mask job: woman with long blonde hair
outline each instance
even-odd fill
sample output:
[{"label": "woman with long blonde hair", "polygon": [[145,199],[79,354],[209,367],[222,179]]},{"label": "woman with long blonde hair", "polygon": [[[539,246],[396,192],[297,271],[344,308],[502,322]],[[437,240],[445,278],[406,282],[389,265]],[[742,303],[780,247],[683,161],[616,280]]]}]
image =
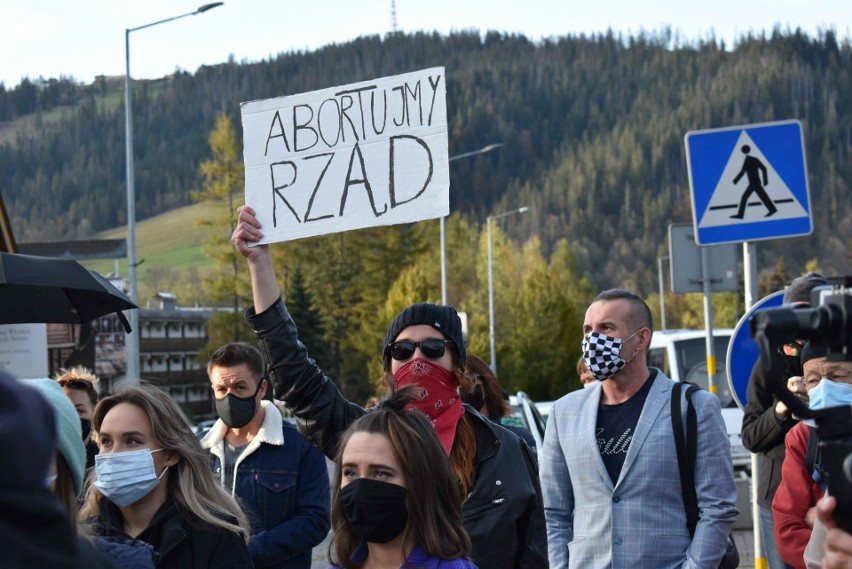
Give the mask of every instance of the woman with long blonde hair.
[{"label": "woman with long blonde hair", "polygon": [[94,410],[93,428],[100,447],[94,471],[89,480],[88,493],[80,514],[95,535],[143,541],[150,544],[158,554],[157,568],[180,568],[253,567],[246,545],[249,531],[248,522],[237,503],[215,483],[206,456],[181,410],[168,394],[153,386],[130,387],[101,401]]}]

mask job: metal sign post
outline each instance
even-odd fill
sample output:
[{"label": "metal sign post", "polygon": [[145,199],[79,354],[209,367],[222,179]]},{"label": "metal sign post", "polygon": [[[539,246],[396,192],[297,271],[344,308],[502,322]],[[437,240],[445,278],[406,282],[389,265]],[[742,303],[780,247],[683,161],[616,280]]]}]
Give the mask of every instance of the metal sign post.
[{"label": "metal sign post", "polygon": [[671,261],[671,280],[673,292],[680,293],[701,292],[704,297],[704,313],[706,336],[706,354],[708,381],[708,390],[716,395],[718,390],[714,377],[717,372],[713,324],[712,292],[727,291],[737,291],[739,287],[737,276],[737,254],[735,245],[705,246],[697,246],[694,237],[695,233],[691,224],[670,224],[669,229],[669,246]]}]

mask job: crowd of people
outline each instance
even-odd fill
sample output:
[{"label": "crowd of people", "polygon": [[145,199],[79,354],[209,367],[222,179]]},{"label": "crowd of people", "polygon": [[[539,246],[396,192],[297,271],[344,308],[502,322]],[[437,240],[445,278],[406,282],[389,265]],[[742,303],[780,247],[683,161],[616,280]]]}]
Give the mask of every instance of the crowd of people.
[{"label": "crowd of people", "polygon": [[[577,374],[583,386],[554,402],[541,449],[527,430],[511,424],[506,392],[485,360],[467,352],[459,316],[451,306],[419,302],[406,307],[391,321],[381,348],[383,394],[363,407],[347,399],[310,355],[280,294],[269,245],[256,244],[263,232],[250,206],[241,206],[232,241],[251,274],[253,303],[245,315],[258,344],[226,343],[212,354],[206,367],[219,420],[199,436],[166,391],[144,383],[98,399],[97,378],[83,367],[60,371],[53,379],[17,380],[0,371],[0,473],[0,541],[4,567],[263,568],[310,569],[313,550],[332,532],[327,558],[332,569],[736,567],[737,553],[730,533],[738,514],[730,448],[718,398],[703,390],[681,389],[661,371],[646,364],[654,324],[649,307],[637,294],[617,288],[599,293],[585,312]],[[836,499],[827,495],[815,428],[795,417],[772,393],[772,379],[758,364],[752,372],[743,429],[744,445],[762,456],[758,494],[769,567],[852,568],[852,536],[836,526]],[[852,400],[852,363],[828,361],[825,346],[813,341],[785,345],[787,386],[816,410]],[[825,279],[813,272],[791,283],[784,300],[789,305],[804,305]],[[677,457],[686,439],[689,469]],[[282,414],[285,408],[296,418],[296,426]]]}]

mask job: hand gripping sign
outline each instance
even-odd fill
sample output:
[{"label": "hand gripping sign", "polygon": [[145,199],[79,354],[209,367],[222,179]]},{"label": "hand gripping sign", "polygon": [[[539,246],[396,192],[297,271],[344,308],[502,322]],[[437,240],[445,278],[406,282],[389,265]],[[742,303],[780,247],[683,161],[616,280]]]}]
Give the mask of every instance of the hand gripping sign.
[{"label": "hand gripping sign", "polygon": [[244,136],[245,200],[255,211],[265,234],[260,243],[277,242],[361,228],[412,222],[446,216],[449,212],[449,175],[445,75],[444,68],[439,67],[291,96],[241,103]]}]

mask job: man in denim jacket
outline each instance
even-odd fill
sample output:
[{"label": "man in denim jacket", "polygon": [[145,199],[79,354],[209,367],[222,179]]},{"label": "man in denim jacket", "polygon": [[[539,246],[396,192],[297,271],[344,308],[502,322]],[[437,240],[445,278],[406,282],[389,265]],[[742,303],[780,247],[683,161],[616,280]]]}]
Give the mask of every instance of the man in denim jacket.
[{"label": "man in denim jacket", "polygon": [[263,376],[264,364],[260,351],[246,343],[231,343],[220,348],[212,355],[207,367],[215,397],[216,409],[219,419],[201,441],[202,446],[210,451],[210,462],[215,476],[227,491],[239,500],[250,520],[252,533],[249,543],[249,552],[257,568],[311,569],[311,549],[325,538],[329,530],[329,483],[325,459],[321,453],[306,442],[293,425],[284,420],[276,405],[264,400],[268,382]]}]

